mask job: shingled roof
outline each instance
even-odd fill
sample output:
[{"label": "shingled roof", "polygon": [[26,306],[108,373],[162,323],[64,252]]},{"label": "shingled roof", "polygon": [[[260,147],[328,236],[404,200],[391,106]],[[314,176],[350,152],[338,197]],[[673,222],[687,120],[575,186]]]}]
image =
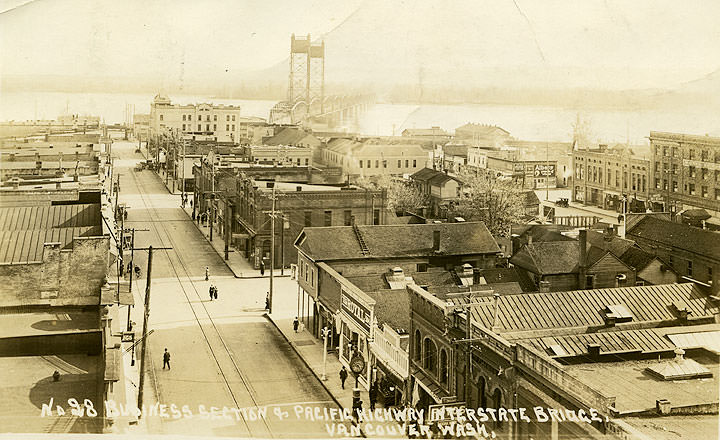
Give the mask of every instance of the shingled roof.
[{"label": "shingled roof", "polygon": [[544,275],[574,273],[578,271],[578,264],[580,257],[580,246],[577,240],[569,241],[535,242],[528,244],[510,258],[510,262],[514,265],[534,273]]},{"label": "shingled roof", "polygon": [[[314,261],[346,260],[376,258],[397,258],[463,255],[494,254],[500,252],[499,247],[483,222],[466,222],[462,223],[391,225],[366,225],[356,226],[367,249],[364,253],[354,226],[316,227],[304,228],[294,244],[298,249]],[[440,248],[437,252],[433,250],[433,231],[440,231]]]},{"label": "shingled roof", "polygon": [[639,238],[652,241],[661,245],[683,250],[717,259],[720,254],[717,249],[720,249],[720,234],[706,230],[682,224],[655,218],[651,216],[646,216],[637,222],[632,228],[628,230],[626,235],[632,238]]}]

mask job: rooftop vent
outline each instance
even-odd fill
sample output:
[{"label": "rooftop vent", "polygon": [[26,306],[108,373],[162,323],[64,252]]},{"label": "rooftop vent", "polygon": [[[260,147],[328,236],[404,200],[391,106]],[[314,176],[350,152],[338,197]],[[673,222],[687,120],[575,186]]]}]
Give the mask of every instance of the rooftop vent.
[{"label": "rooftop vent", "polygon": [[681,301],[677,301],[672,304],[672,308],[674,309],[678,319],[683,320],[683,321],[688,319],[688,316],[691,312],[688,307],[688,306],[685,302]]},{"label": "rooftop vent", "polygon": [[605,314],[604,318],[607,325],[613,325],[616,323],[628,322],[632,321],[632,314],[627,308],[624,304],[612,304],[605,307]]},{"label": "rooftop vent", "polygon": [[712,372],[694,360],[684,358],[685,351],[679,347],[674,350],[675,356],[673,359],[645,369],[647,373],[657,378],[664,380],[682,380],[700,378],[708,378],[713,376]]},{"label": "rooftop vent", "polygon": [[600,344],[595,343],[591,343],[587,345],[587,351],[590,356],[599,356],[600,354]]}]

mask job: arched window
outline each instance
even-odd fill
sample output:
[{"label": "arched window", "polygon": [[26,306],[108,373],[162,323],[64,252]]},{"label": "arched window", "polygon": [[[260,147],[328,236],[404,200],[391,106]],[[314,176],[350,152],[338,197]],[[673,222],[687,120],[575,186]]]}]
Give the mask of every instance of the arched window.
[{"label": "arched window", "polygon": [[424,358],[423,366],[428,372],[437,373],[437,349],[435,343],[429,338],[425,338],[424,343],[424,354],[423,352]]},{"label": "arched window", "polygon": [[414,359],[419,362],[422,358],[422,343],[421,334],[419,330],[416,330],[415,335],[415,346]]},{"label": "arched window", "polygon": [[477,384],[477,392],[478,390],[477,402],[479,403],[480,407],[485,408],[487,407],[487,399],[485,391],[485,386],[486,382],[484,377],[480,376],[480,377]]},{"label": "arched window", "polygon": [[446,349],[441,349],[440,354],[440,375],[439,379],[442,384],[448,384],[448,358]]},{"label": "arched window", "polygon": [[[493,406],[496,410],[503,406],[502,405],[502,393],[500,389],[496,388],[494,393],[493,394]],[[503,425],[501,421],[498,420],[494,422],[494,428],[497,429],[502,429]]]}]

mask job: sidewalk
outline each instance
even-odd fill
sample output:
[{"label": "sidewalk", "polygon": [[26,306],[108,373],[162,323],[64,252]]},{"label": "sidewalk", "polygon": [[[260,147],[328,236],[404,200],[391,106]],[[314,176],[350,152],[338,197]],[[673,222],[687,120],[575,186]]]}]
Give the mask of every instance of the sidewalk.
[{"label": "sidewalk", "polygon": [[[297,299],[292,292],[286,289],[278,289],[275,294],[274,302],[274,309],[272,314],[265,314],[268,320],[272,322],[320,382],[340,408],[352,408],[353,392],[355,381],[353,374],[349,371],[344,390],[341,384],[339,373],[342,365],[336,352],[327,352],[325,368],[327,380],[322,380],[323,366],[323,339],[317,339],[308,331],[304,329],[295,333],[293,329],[293,321],[296,315],[296,308]],[[370,403],[368,391],[359,385],[361,399],[363,403],[363,409],[369,409]],[[378,402],[375,408],[382,408],[382,404]]]}]

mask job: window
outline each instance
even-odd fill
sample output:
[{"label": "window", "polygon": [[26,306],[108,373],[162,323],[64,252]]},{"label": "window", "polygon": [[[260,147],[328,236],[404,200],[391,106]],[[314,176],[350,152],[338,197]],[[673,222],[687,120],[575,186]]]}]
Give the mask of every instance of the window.
[{"label": "window", "polygon": [[163,114],[160,114],[159,116],[159,120],[162,121],[164,120],[164,118]]},{"label": "window", "polygon": [[231,126],[231,130],[234,131],[235,131],[235,126],[233,123]]},{"label": "window", "polygon": [[198,124],[197,129],[198,131],[202,131],[202,127],[201,124]]},{"label": "window", "polygon": [[693,276],[693,262],[690,260],[688,260],[687,265],[687,275],[691,277]]},{"label": "window", "polygon": [[693,149],[689,149],[689,159],[692,160],[695,158],[695,151]]},{"label": "window", "polygon": [[235,121],[236,119],[235,120],[236,116],[234,115],[232,115],[232,121]]},{"label": "window", "polygon": [[446,349],[441,349],[440,354],[440,376],[439,378],[441,383],[447,385],[448,381],[448,358]]},{"label": "window", "polygon": [[186,129],[186,124],[182,124],[182,130],[185,131]]},{"label": "window", "polygon": [[383,168],[387,168],[387,160],[383,160]]},{"label": "window", "polygon": [[344,213],[344,225],[347,226],[351,226],[352,224],[352,211],[350,210],[345,210]]},{"label": "window", "polygon": [[672,188],[673,192],[677,192],[678,190],[678,182],[676,181],[671,182],[673,183],[673,187]]},{"label": "window", "polygon": [[375,209],[373,213],[373,225],[380,225],[380,211],[379,209]]},{"label": "window", "polygon": [[695,185],[694,183],[690,183],[689,186],[689,191],[690,195],[695,195]]},{"label": "window", "polygon": [[228,115],[226,115],[226,122],[229,122],[230,120],[230,116]]},{"label": "window", "polygon": [[218,119],[217,115],[213,115],[213,121],[215,121],[215,123]]},{"label": "window", "polygon": [[375,168],[379,168],[379,160],[375,160]]},{"label": "window", "polygon": [[305,227],[309,227],[312,226],[312,212],[310,211],[305,211],[304,214],[304,225]]},{"label": "window", "polygon": [[401,168],[402,160],[399,159],[397,162],[397,168]]},{"label": "window", "polygon": [[422,358],[422,345],[421,334],[419,330],[415,330],[415,341],[414,348],[415,346],[414,355],[414,359],[419,362]]},{"label": "window", "polygon": [[187,118],[189,119],[187,119],[188,121],[192,121],[192,115],[188,115]]},{"label": "window", "polygon": [[435,343],[429,338],[425,338],[423,342],[423,348],[424,352],[423,361],[423,368],[429,372],[434,373],[437,371],[437,349]]},{"label": "window", "polygon": [[371,168],[371,161],[369,160],[367,160],[367,167],[368,169]]},{"label": "window", "polygon": [[418,263],[416,269],[417,272],[427,272],[428,268],[428,264],[426,263]]},{"label": "window", "polygon": [[213,124],[213,131],[217,131],[217,124]]},{"label": "window", "polygon": [[601,167],[598,171],[599,184],[600,183],[602,183],[603,173],[603,171]]},{"label": "window", "polygon": [[708,171],[707,168],[702,168],[701,171],[701,175],[702,179],[707,179],[708,175]]},{"label": "window", "polygon": [[210,120],[210,115],[208,115],[210,114],[206,115],[206,122],[209,122]]},{"label": "window", "polygon": [[209,132],[210,130],[210,124],[206,124],[206,131]]},{"label": "window", "polygon": [[308,166],[309,166],[309,158],[305,158],[305,165]]},{"label": "window", "polygon": [[230,131],[230,127],[229,124],[226,124],[226,131]]},{"label": "window", "polygon": [[324,226],[332,226],[332,211],[324,211]]},{"label": "window", "polygon": [[586,289],[593,289],[594,287],[594,282],[595,276],[593,275],[587,275],[586,278]]},{"label": "window", "polygon": [[183,121],[186,121],[186,115],[183,115],[182,118]]},{"label": "window", "polygon": [[359,167],[362,168],[363,168],[363,162],[361,159],[359,162]]},{"label": "window", "polygon": [[619,179],[620,174],[619,170],[616,170],[615,173],[615,186],[618,187],[620,186]]},{"label": "window", "polygon": [[314,270],[311,270],[310,273],[311,274],[310,281],[311,286],[314,286]]},{"label": "window", "polygon": [[414,158],[413,163],[413,168],[416,168],[417,166],[416,161]]},{"label": "window", "polygon": [[696,177],[696,168],[694,166],[690,166],[689,169],[689,173],[690,177]]},{"label": "window", "polygon": [[708,187],[706,186],[702,186],[701,189],[701,194],[703,198],[707,198],[708,196]]},{"label": "window", "polygon": [[627,173],[625,170],[623,173],[623,188],[626,189],[628,188],[628,184]]}]

